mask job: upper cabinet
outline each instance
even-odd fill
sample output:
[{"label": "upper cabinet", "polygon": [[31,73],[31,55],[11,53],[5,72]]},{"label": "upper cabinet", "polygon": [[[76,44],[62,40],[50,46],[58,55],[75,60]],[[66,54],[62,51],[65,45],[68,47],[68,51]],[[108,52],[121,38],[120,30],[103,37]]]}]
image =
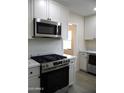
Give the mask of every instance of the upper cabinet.
[{"label": "upper cabinet", "polygon": [[62,24],[62,33],[63,31],[62,36],[65,41],[66,39],[67,41],[68,35],[68,29],[69,15],[69,10],[65,7],[61,6],[60,9],[61,13],[60,11],[60,20]]},{"label": "upper cabinet", "polygon": [[54,1],[53,0],[49,0],[48,3],[48,18],[52,20],[53,21],[61,22],[60,21],[60,5]]},{"label": "upper cabinet", "polygon": [[96,15],[91,15],[93,16],[86,16],[85,19],[85,40],[91,40],[96,39]]},{"label": "upper cabinet", "polygon": [[32,39],[33,31],[33,0],[28,0],[28,39]]},{"label": "upper cabinet", "polygon": [[33,9],[32,12],[33,10],[33,18],[39,18],[48,20],[49,19],[52,21],[61,22],[62,24],[62,37],[63,39],[67,39],[68,25],[69,10],[62,5],[58,3],[53,0],[33,0],[33,7],[32,5]]},{"label": "upper cabinet", "polygon": [[47,19],[47,14],[48,16],[47,11],[47,0],[33,0],[33,10],[34,18],[36,18]]}]

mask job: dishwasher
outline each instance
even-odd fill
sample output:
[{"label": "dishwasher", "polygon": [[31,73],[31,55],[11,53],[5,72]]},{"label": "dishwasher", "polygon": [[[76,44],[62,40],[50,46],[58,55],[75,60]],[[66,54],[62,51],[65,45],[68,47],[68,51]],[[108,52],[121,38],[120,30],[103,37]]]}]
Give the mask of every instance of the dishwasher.
[{"label": "dishwasher", "polygon": [[96,54],[89,54],[88,65],[87,69],[89,73],[91,73],[96,75]]}]

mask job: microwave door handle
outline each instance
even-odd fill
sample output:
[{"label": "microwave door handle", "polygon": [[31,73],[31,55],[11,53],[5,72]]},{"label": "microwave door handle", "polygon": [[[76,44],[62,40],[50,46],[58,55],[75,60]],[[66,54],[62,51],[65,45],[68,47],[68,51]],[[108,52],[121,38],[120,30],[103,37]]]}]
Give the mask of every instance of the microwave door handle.
[{"label": "microwave door handle", "polygon": [[59,34],[58,29],[59,26],[57,25],[56,31],[56,35],[58,35]]}]

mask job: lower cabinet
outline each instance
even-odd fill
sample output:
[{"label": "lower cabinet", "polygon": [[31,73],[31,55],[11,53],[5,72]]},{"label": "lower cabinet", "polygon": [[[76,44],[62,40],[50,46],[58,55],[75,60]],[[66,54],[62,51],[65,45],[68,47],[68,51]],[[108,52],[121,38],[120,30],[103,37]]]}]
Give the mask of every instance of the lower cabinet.
[{"label": "lower cabinet", "polygon": [[84,52],[80,52],[79,54],[79,58],[80,66],[79,67],[81,68],[79,69],[87,72],[87,68],[88,60],[88,54]]},{"label": "lower cabinet", "polygon": [[40,67],[32,67],[34,68],[29,68],[28,71],[28,93],[40,93]]},{"label": "lower cabinet", "polygon": [[28,78],[28,89],[29,87],[28,93],[40,93],[40,75],[35,76],[30,78]]},{"label": "lower cabinet", "polygon": [[75,59],[70,59],[69,68],[69,85],[73,85],[75,80]]}]

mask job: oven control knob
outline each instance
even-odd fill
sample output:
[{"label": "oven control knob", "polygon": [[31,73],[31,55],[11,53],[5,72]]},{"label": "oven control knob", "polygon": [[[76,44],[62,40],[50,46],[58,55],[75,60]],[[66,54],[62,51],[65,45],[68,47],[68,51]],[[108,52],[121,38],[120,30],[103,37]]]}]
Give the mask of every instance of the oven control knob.
[{"label": "oven control knob", "polygon": [[45,65],[43,65],[42,68],[45,68]]},{"label": "oven control knob", "polygon": [[60,64],[62,64],[62,61],[60,61]]}]

